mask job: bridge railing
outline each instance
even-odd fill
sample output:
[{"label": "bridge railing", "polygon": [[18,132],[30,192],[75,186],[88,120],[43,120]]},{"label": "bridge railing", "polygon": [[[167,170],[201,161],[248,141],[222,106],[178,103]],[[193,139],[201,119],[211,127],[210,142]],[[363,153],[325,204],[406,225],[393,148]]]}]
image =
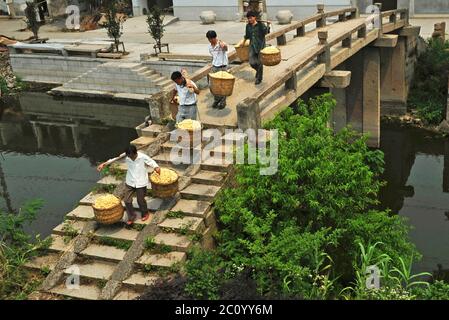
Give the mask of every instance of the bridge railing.
[{"label": "bridge railing", "polygon": [[[316,23],[316,28],[321,28],[326,26],[326,18],[338,17],[338,22],[342,22],[359,17],[358,16],[358,8],[346,8],[329,12],[324,12],[324,5],[320,4],[317,7],[317,14],[300,21],[294,23],[275,32],[266,35],[266,41],[270,41],[276,39],[278,46],[286,45],[287,41],[286,34],[292,31],[296,30],[296,37],[303,37],[306,33],[306,26],[312,23]],[[194,81],[199,81],[210,73],[211,65],[209,64],[196,72],[190,77]],[[234,52],[228,56],[230,62],[237,59],[237,54]]]},{"label": "bridge railing", "polygon": [[[289,91],[292,92],[296,91],[297,73],[303,68],[315,60],[317,65],[324,64],[325,68],[325,72],[329,72],[342,62],[337,59],[331,59],[331,49],[341,43],[341,48],[352,48],[355,37],[354,34],[357,33],[357,39],[367,38],[367,25],[375,25],[376,19],[382,22],[379,32],[387,33],[408,25],[408,9],[399,9],[379,13],[379,16],[370,16],[356,25],[340,36],[329,39],[329,34],[327,30],[318,31],[319,45],[315,49],[309,50],[306,57],[302,56],[301,60],[294,64],[295,65],[268,85],[254,95],[242,103],[245,104],[256,104],[261,105],[261,101],[274,93],[272,92],[287,89],[285,95],[287,96]],[[260,122],[268,121],[275,114],[275,110],[264,110],[260,110],[261,117]],[[343,21],[340,16],[339,21]]]},{"label": "bridge railing", "polygon": [[393,31],[399,28],[409,25],[409,13],[408,9],[399,9],[395,10],[385,11],[381,12],[382,30],[383,33],[388,33]]}]

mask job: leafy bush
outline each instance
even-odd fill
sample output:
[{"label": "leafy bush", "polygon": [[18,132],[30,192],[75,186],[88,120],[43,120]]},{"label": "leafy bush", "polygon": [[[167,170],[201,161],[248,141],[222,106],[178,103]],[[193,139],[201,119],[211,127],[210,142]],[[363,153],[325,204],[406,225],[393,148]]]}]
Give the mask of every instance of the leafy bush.
[{"label": "leafy bush", "polygon": [[37,254],[38,250],[46,248],[50,245],[50,239],[43,241],[38,236],[34,238],[25,233],[23,229],[24,225],[34,220],[38,211],[42,206],[42,201],[36,200],[28,203],[17,213],[6,213],[0,212],[0,299],[25,299],[29,293],[33,291],[39,283],[36,278],[30,278],[24,267],[24,265],[29,259]]},{"label": "leafy bush", "polygon": [[9,93],[9,89],[7,85],[6,79],[4,79],[1,75],[0,78],[0,91],[1,95],[0,96],[7,95]]},{"label": "leafy bush", "polygon": [[444,42],[440,40],[430,39],[429,38],[426,51],[419,57],[416,70],[415,76],[410,93],[409,100],[409,104],[411,108],[417,110],[419,116],[428,124],[438,124],[444,119],[447,101],[447,90],[449,67],[449,42]]},{"label": "leafy bush", "polygon": [[424,288],[417,288],[413,291],[416,295],[418,299],[425,300],[449,300],[449,284],[445,282],[441,281],[437,281]]},{"label": "leafy bush", "polygon": [[[217,237],[216,258],[207,260],[200,256],[194,256],[188,264],[202,266],[207,263],[216,265],[207,267],[214,279],[208,279],[205,286],[200,275],[188,267],[190,294],[205,297],[204,288],[213,292],[215,284],[237,277],[242,270],[250,270],[260,295],[267,297],[318,299],[339,298],[338,293],[354,279],[356,272],[353,261],[360,255],[357,241],[373,243],[382,239],[387,253],[396,258],[402,257],[409,262],[417,253],[408,236],[409,229],[402,218],[374,210],[378,203],[377,196],[382,183],[379,178],[383,171],[383,155],[381,151],[372,151],[366,145],[366,139],[346,128],[336,135],[328,126],[328,120],[335,103],[330,95],[324,95],[310,100],[308,104],[300,101],[296,109],[297,115],[290,108],[279,115],[265,127],[279,130],[279,168],[274,176],[259,175],[260,165],[237,165],[234,186],[223,191],[216,201],[215,208],[221,229]],[[221,278],[212,270],[221,270]]]}]

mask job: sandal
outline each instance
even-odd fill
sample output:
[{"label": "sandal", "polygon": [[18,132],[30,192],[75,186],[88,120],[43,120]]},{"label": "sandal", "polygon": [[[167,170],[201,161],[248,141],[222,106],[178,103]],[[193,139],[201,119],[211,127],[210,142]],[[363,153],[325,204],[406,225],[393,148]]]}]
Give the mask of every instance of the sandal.
[{"label": "sandal", "polygon": [[141,221],[144,222],[148,220],[152,215],[149,213],[145,214],[147,215],[142,216]]},{"label": "sandal", "polygon": [[129,226],[132,226],[134,223],[136,219],[136,216],[135,215],[130,218],[132,219],[127,219],[129,220],[125,223]]}]

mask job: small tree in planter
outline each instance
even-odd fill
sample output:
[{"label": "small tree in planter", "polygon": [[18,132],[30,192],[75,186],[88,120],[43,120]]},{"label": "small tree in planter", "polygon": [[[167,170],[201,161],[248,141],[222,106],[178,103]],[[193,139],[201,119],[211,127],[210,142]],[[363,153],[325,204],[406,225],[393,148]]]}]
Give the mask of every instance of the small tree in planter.
[{"label": "small tree in planter", "polygon": [[112,0],[107,4],[106,16],[106,20],[101,26],[106,29],[109,37],[114,40],[114,45],[116,52],[119,52],[120,37],[123,35],[123,19],[117,15],[119,13],[116,0]]},{"label": "small tree in planter", "polygon": [[37,7],[35,2],[33,1],[26,1],[26,7],[24,11],[25,12],[26,20],[27,27],[32,31],[35,39],[38,39],[38,33],[40,28],[40,24],[37,19],[36,13]]},{"label": "small tree in planter", "polygon": [[162,51],[162,43],[161,43],[163,35],[165,30],[163,22],[165,17],[162,12],[162,11],[159,7],[155,6],[153,6],[149,11],[147,18],[148,29],[150,34],[155,41],[156,43],[155,48],[158,48],[160,54]]}]

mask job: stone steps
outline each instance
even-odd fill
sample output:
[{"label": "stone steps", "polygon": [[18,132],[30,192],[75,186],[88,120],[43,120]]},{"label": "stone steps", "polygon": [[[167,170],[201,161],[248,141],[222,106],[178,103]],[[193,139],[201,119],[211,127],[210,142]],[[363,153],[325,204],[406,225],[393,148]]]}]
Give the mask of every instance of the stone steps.
[{"label": "stone steps", "polygon": [[115,269],[117,265],[115,263],[98,261],[95,261],[82,264],[75,264],[65,270],[64,273],[68,275],[74,274],[74,268],[75,266],[79,268],[79,273],[81,284],[83,279],[94,280],[109,280]]},{"label": "stone steps", "polygon": [[158,92],[169,83],[170,79],[143,65],[138,63],[123,63],[112,62],[102,64],[63,84],[63,89],[96,90],[106,92],[126,93],[137,94],[145,94],[149,95]]},{"label": "stone steps", "polygon": [[133,300],[142,295],[144,293],[134,289],[125,287],[126,288],[121,288],[117,294],[113,299],[114,300]]},{"label": "stone steps", "polygon": [[71,246],[71,242],[68,242],[64,241],[64,237],[62,236],[53,234],[53,235],[49,236],[52,238],[52,243],[51,245],[47,250],[51,252],[55,252],[57,253],[64,252],[69,250]]},{"label": "stone steps", "polygon": [[182,157],[178,157],[175,155],[172,156],[170,152],[166,152],[162,151],[164,152],[160,152],[155,156],[152,158],[160,165],[164,165],[175,166],[183,168],[187,168],[191,163],[190,157],[186,158],[188,163],[175,163],[178,162],[182,162]]},{"label": "stone steps", "polygon": [[124,180],[120,180],[115,177],[111,175],[107,175],[109,176],[105,176],[97,182],[97,185],[101,186],[112,185],[118,186],[119,185],[123,182],[124,182]]},{"label": "stone steps", "polygon": [[132,274],[132,275],[122,282],[124,286],[130,287],[134,289],[144,289],[149,286],[153,285],[159,278],[160,277],[154,274],[149,274],[139,271]]},{"label": "stone steps", "polygon": [[161,133],[165,130],[165,126],[156,124],[153,124],[148,127],[146,127],[141,129],[141,133],[143,137],[155,137]]},{"label": "stone steps", "polygon": [[192,183],[199,184],[207,185],[220,186],[224,183],[224,179],[226,175],[225,173],[212,171],[202,170],[195,174],[192,178]]},{"label": "stone steps", "polygon": [[66,215],[67,218],[69,219],[81,221],[89,221],[94,219],[94,214],[92,206],[88,205],[80,205]]},{"label": "stone steps", "polygon": [[209,212],[211,208],[211,204],[210,202],[194,200],[180,199],[177,203],[171,210],[171,211],[175,212],[179,211],[183,212],[186,216],[190,216],[200,218],[206,218],[207,213]]},{"label": "stone steps", "polygon": [[111,226],[102,226],[94,232],[94,236],[97,238],[105,237],[117,240],[130,241],[134,241],[136,240],[139,233],[139,231],[132,229],[128,229],[126,228],[122,225],[115,225]]},{"label": "stone steps", "polygon": [[191,183],[188,187],[181,191],[181,196],[183,199],[192,200],[206,201],[210,201],[212,202],[220,189],[220,187],[211,185],[207,185]]},{"label": "stone steps", "polygon": [[[80,234],[86,223],[85,221],[80,221],[70,220],[68,219],[54,228],[52,234],[56,235],[65,236],[75,236]],[[72,230],[74,234],[71,234]],[[76,231],[76,235],[75,234]]]},{"label": "stone steps", "polygon": [[191,234],[201,234],[206,228],[202,218],[190,217],[184,217],[182,218],[167,218],[161,223],[158,226],[162,228],[170,229],[177,233],[181,232]]},{"label": "stone steps", "polygon": [[154,242],[155,242],[157,246],[165,245],[170,246],[173,251],[177,251],[186,252],[190,249],[192,245],[192,241],[186,236],[171,232],[169,233],[161,232],[154,237]]},{"label": "stone steps", "polygon": [[125,256],[126,252],[125,250],[109,246],[96,244],[94,243],[90,243],[87,248],[82,251],[80,255],[88,258],[92,258],[98,260],[110,262],[118,262],[122,261],[124,256]]},{"label": "stone steps", "polygon": [[25,267],[29,269],[36,270],[41,270],[44,268],[48,268],[49,270],[53,270],[55,266],[59,259],[60,255],[56,253],[51,253],[41,256],[34,257],[24,264]]},{"label": "stone steps", "polygon": [[202,161],[201,164],[201,168],[202,170],[211,171],[215,171],[227,173],[228,172],[230,168],[232,163],[225,161],[225,159],[208,158],[208,159]]},{"label": "stone steps", "polygon": [[135,263],[140,267],[144,267],[145,265],[149,265],[162,268],[168,268],[172,266],[177,263],[181,263],[186,261],[187,255],[185,252],[172,252],[165,254],[152,254],[145,252]]},{"label": "stone steps", "polygon": [[88,300],[98,300],[101,293],[101,289],[97,286],[92,284],[80,285],[79,288],[74,289],[70,289],[66,287],[65,282],[64,283],[50,290],[49,292],[55,294],[75,299]]},{"label": "stone steps", "polygon": [[137,149],[138,148],[148,145],[156,140],[156,138],[154,137],[140,137],[136,139],[132,141],[131,140],[131,144],[135,145]]}]

